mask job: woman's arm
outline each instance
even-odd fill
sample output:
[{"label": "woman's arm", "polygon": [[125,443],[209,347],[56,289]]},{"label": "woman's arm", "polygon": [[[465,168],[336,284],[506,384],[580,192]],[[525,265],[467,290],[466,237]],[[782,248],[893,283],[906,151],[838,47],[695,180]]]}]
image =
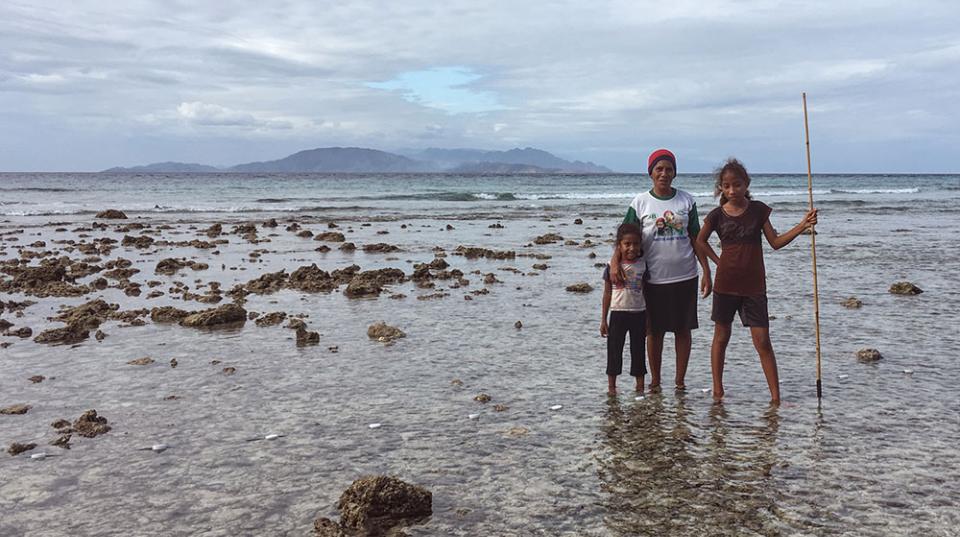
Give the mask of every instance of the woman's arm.
[{"label": "woman's arm", "polygon": [[798,224],[783,234],[778,234],[770,222],[768,218],[764,224],[763,229],[763,233],[771,247],[775,250],[777,250],[789,244],[807,228],[816,225],[817,221],[817,209],[811,209]]},{"label": "woman's arm", "polygon": [[600,327],[600,333],[602,337],[607,337],[608,333],[608,329],[607,320],[611,301],[612,291],[611,281],[607,279],[604,283],[604,287],[602,301],[602,317]]}]

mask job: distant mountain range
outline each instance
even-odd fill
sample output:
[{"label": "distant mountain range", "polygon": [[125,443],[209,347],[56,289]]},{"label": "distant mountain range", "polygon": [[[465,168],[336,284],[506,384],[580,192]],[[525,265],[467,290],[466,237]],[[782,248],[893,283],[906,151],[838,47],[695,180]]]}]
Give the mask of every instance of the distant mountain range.
[{"label": "distant mountain range", "polygon": [[133,167],[115,167],[103,171],[107,173],[189,173],[193,172],[238,173],[389,173],[422,172],[520,174],[557,173],[612,173],[611,169],[588,162],[564,160],[548,152],[534,148],[514,149],[507,151],[490,151],[474,149],[429,149],[407,152],[403,155],[365,148],[353,148],[329,147],[301,151],[278,160],[241,164],[229,167],[216,167],[193,163],[165,162]]}]

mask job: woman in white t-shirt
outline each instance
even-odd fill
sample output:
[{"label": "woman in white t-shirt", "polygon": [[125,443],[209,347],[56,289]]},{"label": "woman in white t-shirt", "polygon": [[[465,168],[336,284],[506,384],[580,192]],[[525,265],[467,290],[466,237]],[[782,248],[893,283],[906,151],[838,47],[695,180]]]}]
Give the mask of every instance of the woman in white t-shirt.
[{"label": "woman in white t-shirt", "polygon": [[[647,307],[647,352],[650,366],[651,380],[650,388],[655,391],[660,388],[663,341],[666,332],[673,332],[675,337],[676,361],[675,385],[677,389],[685,389],[685,376],[691,350],[692,330],[698,328],[697,309],[697,264],[703,269],[700,288],[703,297],[708,296],[712,289],[710,270],[706,257],[696,249],[695,241],[700,229],[700,224],[695,201],[691,195],[671,186],[676,174],[676,159],[672,152],[659,148],[648,157],[648,173],[653,181],[650,191],[638,194],[630,204],[624,223],[637,223],[643,230],[643,249],[647,264],[648,280],[644,287]],[[620,262],[616,252],[610,266],[618,267]]]}]

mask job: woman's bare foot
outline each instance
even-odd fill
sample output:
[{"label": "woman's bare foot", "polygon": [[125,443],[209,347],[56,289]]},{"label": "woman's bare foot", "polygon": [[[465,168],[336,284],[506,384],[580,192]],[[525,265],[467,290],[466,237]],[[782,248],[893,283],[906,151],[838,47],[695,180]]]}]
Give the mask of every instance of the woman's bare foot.
[{"label": "woman's bare foot", "polygon": [[684,391],[686,390],[686,386],[683,384],[678,384],[675,386],[675,390],[678,391]]},{"label": "woman's bare foot", "polygon": [[724,396],[724,391],[722,388],[718,390],[716,389],[712,390],[712,392],[713,398],[715,403],[721,403]]},{"label": "woman's bare foot", "polygon": [[651,393],[660,393],[661,391],[661,385],[658,383],[654,384],[654,383],[649,384],[649,389]]}]

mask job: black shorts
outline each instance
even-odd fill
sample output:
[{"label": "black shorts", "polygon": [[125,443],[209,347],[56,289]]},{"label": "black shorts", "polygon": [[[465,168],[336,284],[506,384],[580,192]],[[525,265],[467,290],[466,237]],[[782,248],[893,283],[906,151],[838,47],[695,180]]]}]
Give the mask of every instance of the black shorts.
[{"label": "black shorts", "polygon": [[656,284],[644,283],[644,290],[650,329],[652,333],[674,332],[694,329],[698,328],[697,306],[698,277],[683,281],[666,284]]},{"label": "black shorts", "polygon": [[735,312],[739,314],[743,326],[750,327],[769,327],[769,320],[767,299],[766,295],[744,296],[728,295],[714,292],[711,318],[714,322],[724,324],[732,324]]}]

